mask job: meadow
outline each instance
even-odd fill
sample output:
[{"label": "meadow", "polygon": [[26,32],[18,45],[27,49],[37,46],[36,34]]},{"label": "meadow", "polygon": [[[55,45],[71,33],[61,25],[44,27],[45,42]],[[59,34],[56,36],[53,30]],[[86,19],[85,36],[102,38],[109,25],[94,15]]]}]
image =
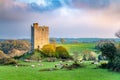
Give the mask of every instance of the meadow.
[{"label": "meadow", "polygon": [[[40,69],[49,68],[54,68],[54,65],[60,62],[42,62],[43,66],[40,66],[36,65],[40,62],[33,62],[27,63],[21,62],[21,64],[25,64],[27,66],[17,66],[19,67],[11,66],[0,66],[0,80],[119,80],[120,78],[120,74],[118,73],[109,71],[105,69],[100,69],[95,67],[97,66],[93,64],[90,64],[90,62],[85,62],[86,66],[85,68],[81,68],[70,70],[62,69],[54,71],[39,71]],[[36,66],[33,68],[30,66],[32,65],[34,64]]]},{"label": "meadow", "polygon": [[[101,69],[96,67],[96,65],[90,63],[92,62],[88,61],[87,61],[83,63],[85,66],[84,68],[72,69],[74,70],[61,69],[53,71],[39,71],[42,69],[50,68],[54,68],[56,63],[57,64],[60,63],[59,61],[55,62],[27,62],[19,61],[19,64],[24,66],[18,66],[18,67],[11,65],[0,65],[0,80],[118,80],[120,79],[120,75],[119,73],[110,71],[106,69]],[[75,52],[78,51],[76,52],[80,53],[85,50],[90,50],[95,51],[95,43],[80,43],[78,44],[57,44],[57,46],[63,46],[67,48],[67,49],[71,55]],[[74,62],[63,62],[66,63],[71,64]],[[32,69],[31,65],[35,65],[34,69],[33,67]],[[38,64],[43,64],[43,66],[39,66]]]},{"label": "meadow", "polygon": [[80,54],[81,53],[85,50],[96,51],[95,47],[96,43],[79,43],[77,44],[57,44],[57,46],[64,46],[68,51],[70,55],[73,55],[74,52],[76,52]]}]

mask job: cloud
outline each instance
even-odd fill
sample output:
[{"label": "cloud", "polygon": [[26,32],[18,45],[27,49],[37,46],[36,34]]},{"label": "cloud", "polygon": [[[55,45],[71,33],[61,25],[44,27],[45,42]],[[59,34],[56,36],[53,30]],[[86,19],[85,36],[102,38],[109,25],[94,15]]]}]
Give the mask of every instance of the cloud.
[{"label": "cloud", "polygon": [[[118,1],[116,0],[28,0],[0,0],[0,23],[1,27],[0,32],[3,37],[10,37],[14,38],[19,37],[17,38],[26,37],[30,37],[30,27],[33,22],[37,22],[41,25],[46,25],[50,26],[50,36],[53,37],[114,37],[114,33],[119,29],[120,23],[120,7],[118,3],[120,3],[119,0]],[[11,34],[3,33],[6,32],[10,33]]]},{"label": "cloud", "polygon": [[20,21],[26,18],[23,18],[26,16],[23,16],[26,11],[27,5],[23,3],[19,3],[14,0],[1,0],[0,3],[3,5],[0,5],[0,21],[6,22],[4,21],[11,21],[9,22],[14,21],[19,21],[20,19]]},{"label": "cloud", "polygon": [[109,6],[110,2],[110,0],[73,0],[73,7],[78,8],[91,8],[95,9],[102,8]]}]

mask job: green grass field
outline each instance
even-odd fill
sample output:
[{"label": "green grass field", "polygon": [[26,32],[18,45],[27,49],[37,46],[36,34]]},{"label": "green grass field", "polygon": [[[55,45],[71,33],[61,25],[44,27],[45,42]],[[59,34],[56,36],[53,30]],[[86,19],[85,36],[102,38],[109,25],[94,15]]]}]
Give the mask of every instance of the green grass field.
[{"label": "green grass field", "polygon": [[78,44],[57,44],[57,46],[64,46],[68,51],[71,55],[75,52],[78,52],[80,54],[82,51],[87,50],[95,51],[95,45],[97,44],[93,43],[80,43]]},{"label": "green grass field", "polygon": [[[59,62],[42,62],[43,66],[41,67],[37,65],[39,62],[23,63],[22,61],[22,64],[26,64],[27,66],[22,67],[21,65],[21,67],[9,66],[0,66],[0,80],[119,80],[120,78],[120,74],[118,73],[109,71],[105,69],[96,69],[96,66],[92,64],[90,64],[89,62],[85,64],[88,65],[84,68],[81,68],[72,70],[60,69],[62,70],[52,71],[39,71],[40,69],[47,68],[54,68],[54,65],[58,63]],[[33,69],[31,66],[32,64],[36,65]]]},{"label": "green grass field", "polygon": [[[101,69],[97,68],[96,70],[96,66],[92,64],[89,63],[91,62],[87,62],[85,63],[86,67],[84,68],[75,69],[71,70],[62,69],[54,71],[38,71],[41,69],[50,68],[54,68],[55,64],[60,63],[58,62],[42,62],[43,66],[38,66],[39,62],[21,62],[21,60],[19,64],[23,64],[28,66],[22,66],[16,67],[11,65],[7,66],[0,65],[0,80],[120,80],[120,74],[115,72],[109,71],[106,69]],[[95,51],[94,46],[95,48],[95,44],[91,43],[81,43],[79,44],[58,44],[60,47],[60,45],[66,47],[69,52],[71,55],[75,52],[79,52],[80,53],[84,50],[90,50]],[[36,66],[33,68],[30,66],[32,65],[34,64]]]}]

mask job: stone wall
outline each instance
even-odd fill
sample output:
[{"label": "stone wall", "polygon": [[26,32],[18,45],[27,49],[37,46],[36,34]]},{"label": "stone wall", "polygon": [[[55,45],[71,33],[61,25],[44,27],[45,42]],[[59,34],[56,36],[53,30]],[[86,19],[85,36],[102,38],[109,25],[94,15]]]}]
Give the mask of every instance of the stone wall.
[{"label": "stone wall", "polygon": [[31,42],[32,50],[36,49],[40,48],[39,49],[43,47],[45,44],[49,44],[49,30],[48,26],[39,26],[39,24],[37,23],[33,23],[33,26],[31,26]]}]

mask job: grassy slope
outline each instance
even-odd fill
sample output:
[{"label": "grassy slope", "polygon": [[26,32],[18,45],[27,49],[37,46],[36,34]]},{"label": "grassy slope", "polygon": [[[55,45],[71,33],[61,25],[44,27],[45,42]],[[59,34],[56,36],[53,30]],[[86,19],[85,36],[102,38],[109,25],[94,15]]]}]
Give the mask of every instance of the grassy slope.
[{"label": "grassy slope", "polygon": [[88,66],[85,68],[76,69],[72,70],[64,70],[66,69],[55,71],[51,71],[39,72],[39,70],[43,68],[54,67],[54,64],[58,63],[56,62],[50,62],[52,63],[47,62],[43,62],[44,66],[43,67],[37,66],[34,68],[33,68],[29,65],[34,64],[36,65],[39,63],[23,63],[28,65],[29,66],[24,67],[20,67],[16,68],[15,66],[0,66],[0,80],[119,80],[120,78],[119,73],[111,72],[107,70],[101,69],[94,69],[95,67],[95,65],[91,65],[88,63],[86,64],[90,66]]},{"label": "grassy slope", "polygon": [[76,52],[80,53],[85,50],[90,50],[95,51],[95,49],[94,49],[96,44],[94,43],[80,43],[78,44],[57,44],[57,46],[63,46],[68,50],[70,54],[74,54],[72,53]]}]

